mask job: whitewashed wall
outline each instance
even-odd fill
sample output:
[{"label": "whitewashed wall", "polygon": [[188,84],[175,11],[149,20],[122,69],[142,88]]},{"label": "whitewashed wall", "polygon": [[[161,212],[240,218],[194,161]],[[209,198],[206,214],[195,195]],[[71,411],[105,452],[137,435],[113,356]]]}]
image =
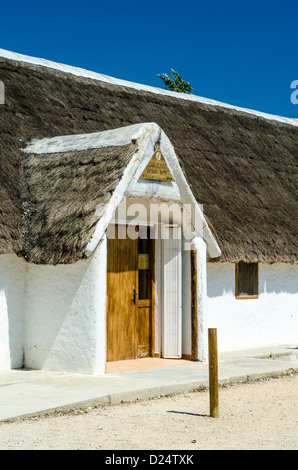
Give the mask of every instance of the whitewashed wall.
[{"label": "whitewashed wall", "polygon": [[[106,244],[105,239],[92,258],[71,265],[61,266],[41,266],[29,265],[15,255],[0,255],[0,369],[18,368],[24,366],[39,369],[69,370],[80,373],[95,374],[104,373],[105,362],[105,310],[106,276]],[[214,327],[218,329],[218,348],[222,351],[287,344],[298,345],[298,266],[279,263],[271,265],[259,264],[259,299],[235,300],[235,266],[230,263],[208,263],[207,270],[206,328]],[[190,324],[189,283],[185,281],[189,274],[190,261],[188,254],[183,253],[183,354],[189,354],[191,346]],[[160,350],[161,336],[160,328],[161,321],[160,312],[156,317],[156,351]]]},{"label": "whitewashed wall", "polygon": [[24,326],[23,322],[24,300],[23,296],[26,267],[26,263],[15,255],[1,255],[0,258],[0,369],[18,368],[23,366],[23,330]]},{"label": "whitewashed wall", "polygon": [[28,368],[62,370],[90,374],[99,374],[104,373],[105,361],[105,309],[106,287],[106,240],[104,239],[93,256],[86,260],[80,261],[71,265],[45,266],[28,265],[27,280],[25,292],[26,307],[25,322],[25,342],[24,346],[25,364]]},{"label": "whitewashed wall", "polygon": [[218,328],[218,347],[220,351],[234,350],[275,345],[298,344],[298,266],[281,263],[269,265],[259,263],[259,299],[235,299],[235,265],[231,263],[207,263],[207,316],[208,328]]}]

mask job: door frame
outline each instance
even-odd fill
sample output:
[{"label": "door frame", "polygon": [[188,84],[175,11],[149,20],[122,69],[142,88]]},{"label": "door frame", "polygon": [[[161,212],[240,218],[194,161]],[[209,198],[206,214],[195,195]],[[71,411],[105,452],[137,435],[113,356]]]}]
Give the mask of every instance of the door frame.
[{"label": "door frame", "polygon": [[[151,305],[150,332],[149,330],[150,338],[150,357],[154,357],[155,345],[155,268],[156,246],[155,239],[151,237],[150,242],[150,251],[153,255],[149,257],[150,284],[151,296]],[[108,321],[108,293],[106,287],[106,295],[105,322],[105,371],[107,370],[108,340],[108,327],[107,329]],[[123,222],[125,221],[112,221],[109,225],[122,226],[132,225],[131,221]],[[139,226],[146,227],[150,230],[154,224],[138,222],[134,223],[135,227]],[[134,343],[138,340],[135,338]],[[108,255],[108,247],[107,249],[107,257]],[[138,309],[138,304],[136,308]],[[105,274],[108,275],[108,273]],[[107,285],[108,288],[108,282]]]}]

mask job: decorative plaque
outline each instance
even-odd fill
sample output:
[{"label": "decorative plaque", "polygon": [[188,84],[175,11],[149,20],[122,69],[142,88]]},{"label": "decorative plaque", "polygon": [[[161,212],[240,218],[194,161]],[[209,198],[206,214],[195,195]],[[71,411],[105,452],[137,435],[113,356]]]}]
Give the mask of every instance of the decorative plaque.
[{"label": "decorative plaque", "polygon": [[159,146],[151,158],[148,164],[139,179],[155,180],[160,181],[175,181],[170,171],[161,151]]}]

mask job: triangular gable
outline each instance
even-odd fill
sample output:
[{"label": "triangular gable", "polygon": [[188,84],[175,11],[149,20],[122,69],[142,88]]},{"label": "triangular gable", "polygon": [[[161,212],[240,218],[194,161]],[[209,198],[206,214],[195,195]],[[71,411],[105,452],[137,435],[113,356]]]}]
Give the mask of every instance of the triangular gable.
[{"label": "triangular gable", "polygon": [[[213,258],[220,256],[221,251],[211,231],[205,218],[201,207],[196,200],[189,186],[181,168],[173,146],[169,139],[160,127],[155,123],[143,123],[145,124],[135,125],[117,129],[120,134],[125,132],[127,138],[130,134],[130,142],[137,142],[138,150],[125,170],[122,178],[113,194],[110,202],[97,226],[93,236],[86,248],[86,255],[89,256],[94,252],[98,244],[102,238],[109,224],[112,220],[119,205],[124,197],[137,198],[141,198],[149,200],[172,201],[184,204],[189,205],[194,209],[194,213],[196,220],[200,220],[199,224],[202,231],[201,235],[204,239],[206,243],[209,256]],[[163,167],[167,169],[167,174],[171,176],[171,180],[144,179],[142,176],[148,167],[152,167],[152,160],[157,157],[164,160]],[[111,141],[110,145],[115,144]]]},{"label": "triangular gable", "polygon": [[[101,176],[108,174],[107,181],[114,182],[114,187],[106,188],[108,198],[99,197],[97,189],[104,193],[105,188],[96,178],[89,183],[93,182],[94,193],[89,195],[91,201],[85,201],[89,206],[88,219],[79,225],[79,238],[87,242],[83,249],[85,256],[90,256],[94,252],[101,241],[121,201],[126,197],[146,199],[148,201],[173,201],[193,208],[203,230],[202,235],[207,245],[210,257],[216,257],[220,255],[220,249],[208,226],[202,211],[191,190],[181,168],[174,149],[169,139],[159,126],[154,123],[144,123],[92,134],[72,135],[47,138],[31,142],[23,152],[29,154],[28,158],[34,167],[35,161],[43,162],[46,158],[34,157],[40,155],[60,159],[64,160],[65,171],[70,171],[72,165],[84,158],[90,158],[97,162],[98,168],[106,163],[106,155],[110,155],[113,166],[121,166],[120,171],[111,171],[108,167],[102,168]],[[60,216],[60,221],[66,231],[65,238],[69,237],[69,242],[73,244],[71,228],[64,223],[65,219],[61,211],[53,211]],[[95,228],[92,235],[86,238],[86,226]],[[77,179],[73,177],[72,181],[76,184]],[[54,175],[56,183],[58,175]]]}]

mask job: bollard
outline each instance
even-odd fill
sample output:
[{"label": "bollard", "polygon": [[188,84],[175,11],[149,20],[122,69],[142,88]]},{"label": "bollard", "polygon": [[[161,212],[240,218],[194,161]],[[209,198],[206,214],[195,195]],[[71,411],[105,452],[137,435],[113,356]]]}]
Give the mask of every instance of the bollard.
[{"label": "bollard", "polygon": [[209,385],[210,407],[210,416],[215,418],[219,417],[219,410],[218,387],[218,365],[217,342],[217,329],[213,328],[208,329],[209,356]]}]

